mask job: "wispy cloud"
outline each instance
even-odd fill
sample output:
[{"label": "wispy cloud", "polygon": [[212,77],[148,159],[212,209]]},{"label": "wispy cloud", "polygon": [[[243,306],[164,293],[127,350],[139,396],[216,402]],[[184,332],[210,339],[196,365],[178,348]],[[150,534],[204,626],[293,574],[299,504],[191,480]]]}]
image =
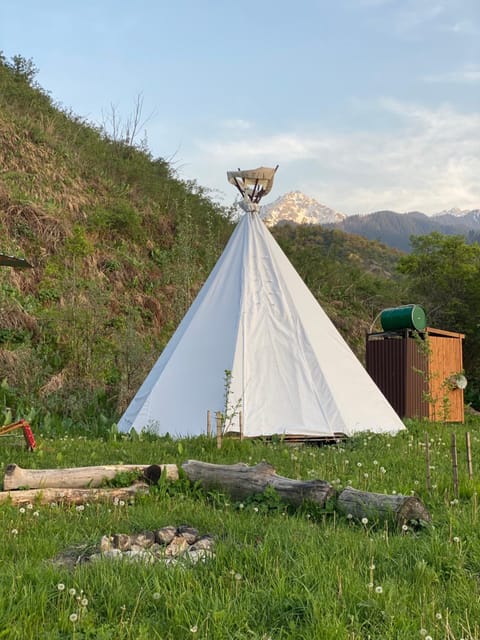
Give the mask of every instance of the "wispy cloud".
[{"label": "wispy cloud", "polygon": [[[348,213],[363,212],[387,208],[399,211],[418,210],[430,213],[455,206],[463,208],[480,208],[480,185],[477,178],[480,173],[480,113],[461,113],[447,106],[435,109],[390,99],[383,99],[375,105],[379,112],[395,120],[395,127],[387,132],[362,130],[354,133],[317,129],[306,132],[288,132],[267,136],[256,135],[254,130],[235,140],[197,140],[198,157],[209,157],[208,173],[198,170],[200,181],[210,182],[214,171],[221,177],[230,166],[250,167],[260,164],[281,164],[277,177],[277,189],[288,190],[300,189],[328,205]],[[217,185],[220,189],[225,188],[221,183]]]},{"label": "wispy cloud", "polygon": [[462,36],[478,36],[480,33],[480,25],[472,20],[468,19],[463,19],[465,20],[455,21],[450,24],[444,26],[442,30]]},{"label": "wispy cloud", "polygon": [[227,129],[240,130],[244,131],[252,128],[252,123],[246,120],[238,118],[239,119],[232,119],[224,120],[220,125]]},{"label": "wispy cloud", "polygon": [[480,82],[480,67],[468,67],[463,69],[425,76],[424,81],[428,83],[475,84]]}]

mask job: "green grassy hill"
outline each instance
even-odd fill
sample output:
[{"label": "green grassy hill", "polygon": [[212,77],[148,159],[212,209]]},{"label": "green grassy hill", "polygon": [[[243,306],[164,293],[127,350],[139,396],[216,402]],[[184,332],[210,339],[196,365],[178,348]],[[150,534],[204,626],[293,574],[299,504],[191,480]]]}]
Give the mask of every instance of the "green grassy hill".
[{"label": "green grassy hill", "polygon": [[[33,270],[0,269],[0,366],[4,398],[14,415],[27,413],[33,406],[39,415],[56,414],[71,422],[110,422],[123,410],[161,351],[218,258],[232,230],[231,212],[219,207],[198,184],[181,181],[168,161],[153,157],[144,146],[115,138],[60,106],[36,83],[33,63],[17,56],[11,62],[0,56],[0,251],[26,257],[34,266]],[[274,232],[297,269],[360,356],[363,351],[363,333],[383,305],[396,303],[400,294],[391,276],[398,254],[373,243],[335,231],[283,227]]]}]

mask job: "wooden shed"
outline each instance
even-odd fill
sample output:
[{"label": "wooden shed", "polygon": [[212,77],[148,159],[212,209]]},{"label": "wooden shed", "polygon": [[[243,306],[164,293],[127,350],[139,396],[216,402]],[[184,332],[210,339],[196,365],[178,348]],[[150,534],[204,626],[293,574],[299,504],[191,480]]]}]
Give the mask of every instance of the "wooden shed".
[{"label": "wooden shed", "polygon": [[433,421],[464,422],[463,375],[463,360],[462,349],[464,334],[427,327],[422,333],[409,329],[366,334],[366,367],[368,372],[400,417],[415,418],[427,418]]}]

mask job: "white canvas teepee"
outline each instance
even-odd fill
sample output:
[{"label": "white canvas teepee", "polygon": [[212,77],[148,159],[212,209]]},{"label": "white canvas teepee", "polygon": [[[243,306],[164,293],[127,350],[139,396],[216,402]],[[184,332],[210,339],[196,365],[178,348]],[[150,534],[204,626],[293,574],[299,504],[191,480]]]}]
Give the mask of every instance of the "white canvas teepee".
[{"label": "white canvas teepee", "polygon": [[[308,289],[260,218],[250,198],[247,211],[238,224],[218,262],[183,320],[119,422],[119,430],[126,431],[147,428],[174,436],[198,435],[206,432],[206,410],[222,411],[230,416],[226,423],[226,430],[237,431],[239,414],[241,410],[244,436],[292,435],[321,438],[364,431],[396,433],[405,427]],[[229,395],[225,400],[225,385]]]}]

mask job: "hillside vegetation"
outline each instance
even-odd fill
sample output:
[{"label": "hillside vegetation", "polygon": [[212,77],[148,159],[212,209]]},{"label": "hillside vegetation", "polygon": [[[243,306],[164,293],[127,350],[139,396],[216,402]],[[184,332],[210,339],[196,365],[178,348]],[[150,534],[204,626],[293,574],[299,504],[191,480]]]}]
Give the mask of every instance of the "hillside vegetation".
[{"label": "hillside vegetation", "polygon": [[[0,269],[0,362],[4,401],[13,413],[45,421],[46,416],[58,415],[68,422],[97,425],[114,421],[135,392],[163,348],[219,256],[233,228],[231,211],[218,206],[198,184],[181,180],[167,160],[152,157],[145,144],[136,144],[130,135],[111,134],[59,106],[36,82],[33,62],[16,55],[11,61],[0,58],[0,228],[2,235],[0,251],[26,257],[34,266],[33,270]],[[315,228],[282,228],[273,231],[297,269],[359,356],[363,358],[363,335],[381,308],[402,301],[394,268],[399,255],[379,245],[340,232]]]}]

